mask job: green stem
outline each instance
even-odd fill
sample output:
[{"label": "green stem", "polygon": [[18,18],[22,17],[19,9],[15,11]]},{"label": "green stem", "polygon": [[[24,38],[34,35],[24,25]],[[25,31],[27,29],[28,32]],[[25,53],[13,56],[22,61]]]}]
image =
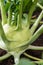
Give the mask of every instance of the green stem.
[{"label": "green stem", "polygon": [[[37,19],[32,19],[31,22],[31,24],[34,24],[36,20]],[[43,23],[43,21],[40,21],[39,24],[42,25]]]},{"label": "green stem", "polygon": [[34,12],[36,5],[38,1],[39,0],[35,0],[31,6],[30,10],[29,10],[27,22],[28,22],[30,28],[30,24],[33,12]]},{"label": "green stem", "polygon": [[37,58],[30,55],[24,52],[23,54],[29,58],[39,61],[42,61],[42,59]]},{"label": "green stem", "polygon": [[39,65],[43,63],[43,59],[42,61],[34,61],[34,63],[40,64]]},{"label": "green stem", "polygon": [[40,59],[32,56],[26,53],[24,53],[25,56],[32,59],[36,60],[38,61],[30,61],[38,64],[39,64],[39,65],[43,63],[43,59]]},{"label": "green stem", "polygon": [[0,23],[0,35],[2,39],[5,43],[9,43],[9,42],[6,37],[4,32],[3,29],[1,22]]},{"label": "green stem", "polygon": [[22,27],[21,22],[22,24],[22,6],[23,2],[24,1],[20,0],[19,9],[19,18],[18,25],[20,29]]},{"label": "green stem", "polygon": [[37,27],[39,23],[42,18],[43,14],[43,10],[42,10],[39,16],[31,28],[31,30],[32,34],[33,34]]},{"label": "green stem", "polygon": [[30,43],[30,44],[34,42],[43,32],[43,24],[34,34],[29,41]]},{"label": "green stem", "polygon": [[12,13],[11,8],[9,8],[8,13],[8,24],[11,25],[12,19]]},{"label": "green stem", "polygon": [[6,45],[2,39],[0,35],[0,48],[3,49],[7,50]]},{"label": "green stem", "polygon": [[37,46],[29,45],[28,49],[35,50],[43,50],[43,47],[41,46]]},{"label": "green stem", "polygon": [[5,55],[0,57],[0,61],[2,61],[10,57],[12,55],[8,53],[6,54]]},{"label": "green stem", "polygon": [[0,0],[0,4],[1,10],[2,19],[2,23],[3,25],[7,23],[7,18],[4,5],[4,0]]},{"label": "green stem", "polygon": [[43,8],[43,6],[41,4],[37,3],[37,6],[41,8],[42,10]]},{"label": "green stem", "polygon": [[13,52],[15,53],[13,53],[15,65],[18,65],[20,58],[20,54],[18,53]]},{"label": "green stem", "polygon": [[19,57],[14,57],[15,63],[15,65],[18,65],[19,61]]}]

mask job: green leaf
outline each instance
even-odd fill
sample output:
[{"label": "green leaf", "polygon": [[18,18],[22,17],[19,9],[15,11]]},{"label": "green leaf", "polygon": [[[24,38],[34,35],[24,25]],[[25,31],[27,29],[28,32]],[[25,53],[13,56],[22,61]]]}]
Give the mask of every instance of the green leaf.
[{"label": "green leaf", "polygon": [[35,63],[25,58],[22,58],[19,63],[18,65],[37,65]]}]

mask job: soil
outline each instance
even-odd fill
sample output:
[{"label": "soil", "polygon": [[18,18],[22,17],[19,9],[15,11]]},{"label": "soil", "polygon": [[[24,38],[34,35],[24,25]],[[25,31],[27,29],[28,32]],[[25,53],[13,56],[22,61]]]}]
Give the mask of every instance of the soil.
[{"label": "soil", "polygon": [[[14,58],[11,54],[11,56],[3,61],[0,62],[0,65],[13,65],[14,63]],[[6,54],[8,52],[2,49],[0,49],[0,57]]]},{"label": "soil", "polygon": [[[14,63],[14,57],[12,56],[8,57],[10,58],[5,59],[5,60],[0,62],[0,65],[13,65]],[[41,55],[42,51],[37,50],[39,51],[35,50],[37,51],[29,50],[28,50],[25,52],[31,55],[36,57],[41,58]],[[43,34],[31,45],[39,46],[43,46]],[[6,54],[8,52],[0,48],[0,57]],[[39,12],[35,12],[34,16],[36,14],[37,14],[36,17],[39,15],[40,11]],[[21,57],[25,57],[22,53]],[[43,19],[42,18],[42,20],[43,20]]]}]

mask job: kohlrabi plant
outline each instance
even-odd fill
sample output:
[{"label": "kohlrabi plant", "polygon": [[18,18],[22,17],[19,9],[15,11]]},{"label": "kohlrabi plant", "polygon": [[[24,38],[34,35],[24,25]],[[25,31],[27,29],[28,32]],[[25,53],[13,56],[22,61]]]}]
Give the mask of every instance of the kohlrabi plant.
[{"label": "kohlrabi plant", "polygon": [[[37,28],[39,23],[43,16],[43,9],[37,19],[35,21],[33,25],[31,27],[31,19],[34,11],[35,11],[38,1],[39,0],[0,0],[0,4],[1,16],[2,18],[0,24],[0,48],[7,50],[8,54],[5,55],[0,58],[0,60],[3,60],[10,56],[12,53],[13,57],[14,55],[15,65],[18,65],[20,57],[21,54],[28,49],[38,49],[35,47],[31,46],[31,45],[43,32],[43,26],[42,24],[38,30],[35,29]],[[37,48],[40,49],[40,47]],[[39,4],[38,6],[40,7]],[[29,2],[29,6],[28,4]]]}]

